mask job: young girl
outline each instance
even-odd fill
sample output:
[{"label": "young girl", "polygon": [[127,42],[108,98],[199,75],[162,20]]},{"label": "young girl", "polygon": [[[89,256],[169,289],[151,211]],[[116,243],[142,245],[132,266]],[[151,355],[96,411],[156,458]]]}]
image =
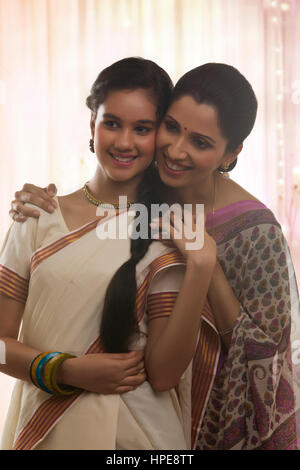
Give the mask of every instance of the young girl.
[{"label": "young girl", "polygon": [[[85,188],[57,200],[57,210],[50,215],[43,211],[38,220],[30,219],[23,225],[14,224],[9,231],[1,256],[0,336],[6,347],[6,364],[0,366],[0,371],[19,379],[14,391],[3,437],[3,449],[190,449],[190,364],[195,348],[200,318],[216,257],[214,240],[206,236],[204,249],[187,253],[185,273],[180,257],[158,241],[146,252],[151,240],[145,244],[129,239],[98,239],[97,230],[103,221],[95,215],[95,205],[106,207],[102,202],[116,204],[120,195],[126,195],[129,201],[138,201],[148,205],[159,199],[161,186],[152,164],[157,127],[168,105],[172,84],[166,73],[151,61],[131,58],[121,61],[102,71],[94,84],[87,102],[92,112],[91,121],[92,147],[99,162],[95,175]],[[139,293],[136,304],[137,322],[130,306],[114,303],[115,296],[105,295],[112,276],[130,257],[128,271],[140,274]],[[152,300],[162,292],[173,298],[183,284],[173,309],[172,320],[164,332],[163,341],[158,337],[155,327],[148,335],[148,326],[168,312],[168,302],[160,307]],[[116,206],[118,215],[111,214],[104,222],[113,225],[117,219],[123,233],[129,228],[128,208]],[[146,348],[150,384],[142,371],[141,352],[125,356],[102,353]],[[183,323],[186,337],[193,337],[185,347],[178,362],[173,363],[172,351],[181,341]],[[126,277],[122,286],[131,290],[133,275]],[[118,308],[124,310],[124,316],[116,315]],[[126,295],[125,302],[131,302],[131,296]],[[163,358],[163,369],[157,358]],[[98,336],[102,326],[103,338]],[[147,316],[144,308],[148,302]]]},{"label": "young girl", "polygon": [[[299,340],[299,301],[291,258],[279,225],[274,216],[261,202],[225,176],[235,165],[244,140],[251,131],[255,121],[257,102],[251,86],[237,70],[224,64],[206,64],[187,73],[175,86],[171,104],[160,127],[156,143],[157,167],[162,180],[169,188],[168,200],[184,203],[204,203],[207,214],[206,228],[216,241],[218,257],[207,294],[214,314],[203,312],[199,337],[193,363],[192,402],[192,447],[199,449],[296,449],[299,432],[299,373],[296,369],[297,361],[295,346]],[[37,195],[46,200],[39,187],[26,186],[27,191],[17,195],[19,199],[30,196],[32,202]],[[150,325],[150,329],[158,329],[158,336],[170,321],[161,317]],[[25,215],[30,214],[17,206]]]}]

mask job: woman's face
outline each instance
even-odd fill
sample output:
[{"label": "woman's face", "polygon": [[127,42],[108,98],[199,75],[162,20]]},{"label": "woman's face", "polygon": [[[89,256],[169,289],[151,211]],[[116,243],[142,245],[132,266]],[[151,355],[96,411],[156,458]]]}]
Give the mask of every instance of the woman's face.
[{"label": "woman's face", "polygon": [[176,188],[190,187],[199,187],[199,182],[211,175],[221,164],[229,163],[235,159],[238,152],[232,153],[226,153],[225,151],[228,141],[222,134],[218,124],[218,117],[216,109],[212,106],[207,104],[199,104],[191,96],[184,96],[173,103],[168,110],[164,119],[158,131],[156,143],[156,155],[159,173],[162,180],[166,185]]},{"label": "woman's face", "polygon": [[103,104],[101,104],[98,110],[96,120],[92,119],[91,124],[92,136],[94,140],[95,152],[99,162],[107,177],[113,180],[122,182],[131,180],[140,176],[146,169],[153,160],[157,127],[156,108],[156,104],[147,90],[139,89],[134,90],[125,90],[111,91],[108,95]]}]

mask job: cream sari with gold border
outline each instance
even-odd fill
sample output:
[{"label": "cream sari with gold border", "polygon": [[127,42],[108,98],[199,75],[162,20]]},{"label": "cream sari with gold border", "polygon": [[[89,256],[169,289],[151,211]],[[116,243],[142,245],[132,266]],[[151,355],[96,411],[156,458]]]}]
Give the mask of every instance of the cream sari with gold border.
[{"label": "cream sari with gold border", "polygon": [[[39,220],[29,219],[25,224],[13,224],[7,237],[0,259],[0,290],[17,301],[26,302],[20,336],[21,341],[41,351],[61,351],[79,355],[87,353],[100,353],[102,349],[98,334],[100,327],[102,306],[107,286],[113,274],[129,257],[129,239],[101,240],[97,237],[98,219],[70,233],[59,209],[50,215],[42,211]],[[17,381],[13,394],[2,439],[2,449],[109,449],[190,449],[190,412],[191,366],[182,379],[177,391],[155,393],[147,381],[134,391],[123,395],[102,395],[84,392],[70,398],[52,396],[36,388],[29,382]],[[183,273],[183,261],[168,248],[158,242],[152,244],[146,256],[137,268],[138,288],[137,310],[141,334],[140,342],[132,348],[144,347],[147,335],[147,294],[155,295],[167,290],[162,283],[156,283],[155,289],[151,291],[151,283],[156,274],[172,266],[168,280],[167,292],[178,292]],[[128,226],[127,212],[117,216],[118,222]],[[116,218],[112,217],[104,223],[115,223]],[[157,259],[163,261],[153,267],[152,262]]]}]

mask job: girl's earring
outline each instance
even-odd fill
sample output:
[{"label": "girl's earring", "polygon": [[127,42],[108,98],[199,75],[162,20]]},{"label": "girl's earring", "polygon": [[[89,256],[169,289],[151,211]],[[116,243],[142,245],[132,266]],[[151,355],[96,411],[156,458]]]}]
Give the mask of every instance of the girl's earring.
[{"label": "girl's earring", "polygon": [[157,168],[157,164],[158,165],[156,160],[154,160],[154,164],[155,168]]},{"label": "girl's earring", "polygon": [[90,151],[93,153],[95,153],[94,144],[94,140],[92,139],[90,139],[89,144]]}]

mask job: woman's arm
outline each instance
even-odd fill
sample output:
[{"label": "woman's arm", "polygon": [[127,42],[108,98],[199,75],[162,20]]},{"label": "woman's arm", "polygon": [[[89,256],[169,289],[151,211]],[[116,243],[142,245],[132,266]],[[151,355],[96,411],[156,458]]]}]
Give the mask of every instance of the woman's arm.
[{"label": "woman's arm", "polygon": [[[127,354],[91,354],[72,359],[66,360],[62,365],[57,376],[58,382],[74,386],[92,392],[105,394],[116,393],[125,393],[134,389],[142,383],[145,379],[143,356],[143,352],[139,351],[135,351]],[[5,364],[0,364],[0,371],[12,377],[26,381],[31,381],[29,372],[32,361],[41,351],[24,344],[17,340],[20,326],[24,309],[24,304],[11,299],[4,294],[0,293],[0,339],[5,345]]]},{"label": "woman's arm", "polygon": [[10,217],[17,222],[22,222],[26,221],[28,217],[38,218],[40,214],[38,210],[35,210],[25,205],[25,203],[30,203],[45,210],[47,212],[52,213],[56,206],[56,202],[52,198],[56,195],[57,189],[54,184],[50,184],[45,188],[38,187],[34,185],[29,184],[25,184],[21,191],[17,191],[15,194],[15,199],[11,203],[11,208],[9,212]]}]

